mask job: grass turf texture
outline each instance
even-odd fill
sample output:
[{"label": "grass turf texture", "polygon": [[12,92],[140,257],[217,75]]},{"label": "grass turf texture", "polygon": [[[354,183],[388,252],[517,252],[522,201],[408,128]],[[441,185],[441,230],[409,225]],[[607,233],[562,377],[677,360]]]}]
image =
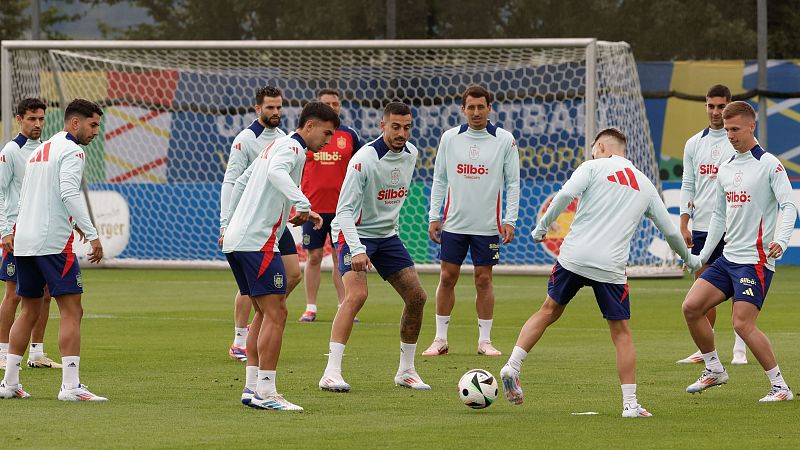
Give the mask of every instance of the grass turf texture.
[{"label": "grass turf texture", "polygon": [[[608,329],[588,288],[581,292],[527,358],[522,374],[525,404],[511,407],[501,392],[495,404],[484,410],[472,410],[459,403],[457,381],[468,369],[483,368],[498,376],[523,323],[545,298],[546,277],[495,277],[496,302],[493,343],[506,354],[499,358],[476,356],[477,332],[471,277],[464,275],[457,289],[457,302],[450,325],[450,355],[430,359],[418,355],[433,340],[436,276],[421,276],[429,297],[416,360],[418,371],[434,390],[421,393],[393,386],[398,361],[401,302],[389,285],[371,275],[369,297],[344,355],[344,377],[354,388],[348,395],[322,392],[316,387],[326,364],[327,345],[335,303],[328,277],[323,275],[318,321],[307,325],[295,322],[304,309],[302,285],[289,300],[289,315],[277,377],[278,391],[307,410],[301,413],[250,410],[239,403],[244,377],[244,364],[228,359],[227,350],[232,340],[233,278],[225,271],[85,270],[81,379],[96,393],[111,398],[108,404],[67,404],[55,400],[61,376],[60,370],[22,369],[21,381],[33,399],[0,401],[4,424],[3,448],[59,446],[90,448],[127,447],[305,447],[324,448],[579,447],[688,447],[723,448],[764,446],[794,447],[800,440],[798,401],[764,405],[757,402],[769,389],[767,378],[751,353],[748,366],[729,365],[733,339],[729,302],[719,307],[718,349],[731,376],[729,384],[692,397],[684,389],[700,375],[701,365],[678,365],[673,362],[695,351],[679,309],[691,280],[631,280],[633,334],[637,348],[638,397],[654,418],[631,420],[621,418],[621,396]],[[758,323],[771,339],[788,383],[800,386],[797,293],[800,289],[800,268],[779,268]],[[54,304],[45,349],[56,360],[58,321]],[[596,416],[574,416],[572,412],[597,411]]]}]

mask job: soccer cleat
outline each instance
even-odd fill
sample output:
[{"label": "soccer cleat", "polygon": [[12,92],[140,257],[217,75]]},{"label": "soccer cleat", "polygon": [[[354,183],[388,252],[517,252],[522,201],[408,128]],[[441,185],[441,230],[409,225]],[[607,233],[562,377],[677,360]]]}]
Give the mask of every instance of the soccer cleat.
[{"label": "soccer cleat", "polygon": [[449,348],[447,340],[436,338],[433,342],[429,347],[429,348],[422,352],[422,356],[435,356],[444,355],[448,354]]},{"label": "soccer cleat", "polygon": [[794,399],[794,395],[788,386],[784,387],[773,385],[767,395],[759,400],[759,402],[769,402],[786,401],[790,401]]},{"label": "soccer cleat", "polygon": [[10,399],[15,398],[24,399],[32,397],[23,389],[22,384],[12,385],[7,386],[2,382],[0,382],[0,398],[5,399]]},{"label": "soccer cleat", "polygon": [[349,384],[344,381],[341,375],[335,374],[330,375],[325,373],[319,382],[319,387],[321,390],[335,392],[343,392],[345,393],[350,391],[351,387]]},{"label": "soccer cleat", "polygon": [[639,404],[625,404],[622,413],[622,417],[627,418],[652,417],[652,414]]},{"label": "soccer cleat", "polygon": [[491,341],[481,341],[479,343],[477,352],[479,355],[492,356],[500,356],[503,354],[492,345]]},{"label": "soccer cleat", "polygon": [[38,359],[34,360],[28,359],[27,362],[28,367],[33,368],[53,368],[55,369],[62,368],[62,365],[54,361],[47,356],[47,354],[43,354],[43,356]]},{"label": "soccer cleat", "polygon": [[302,315],[298,320],[300,322],[314,322],[316,318],[316,312],[310,311],[305,311]]},{"label": "soccer cleat", "polygon": [[697,351],[691,355],[683,359],[676,361],[677,364],[692,364],[701,363],[705,362],[701,355],[701,353],[699,350]]},{"label": "soccer cleat", "polygon": [[242,347],[231,346],[229,350],[229,357],[232,359],[237,360],[241,362],[247,362],[247,353],[246,348]]},{"label": "soccer cleat", "polygon": [[65,389],[63,384],[58,395],[58,400],[65,401],[82,401],[99,402],[108,401],[108,399],[91,393],[86,385],[80,384],[77,388],[71,389]]},{"label": "soccer cleat", "polygon": [[728,373],[724,370],[721,372],[714,372],[707,368],[705,368],[703,372],[696,382],[688,386],[685,390],[689,393],[699,393],[711,387],[726,384],[729,378]]},{"label": "soccer cleat", "polygon": [[744,365],[748,364],[748,362],[747,357],[745,352],[739,352],[737,351],[733,353],[733,357],[731,363],[731,364],[736,365]]},{"label": "soccer cleat", "polygon": [[303,408],[288,401],[280,394],[275,394],[263,397],[263,399],[257,392],[251,400],[249,406],[250,406],[256,409],[272,410],[289,411],[303,411]]},{"label": "soccer cleat", "polygon": [[398,373],[394,379],[396,386],[404,387],[416,390],[430,390],[431,388],[428,384],[424,383],[414,369],[406,371],[402,373]]},{"label": "soccer cleat", "polygon": [[241,397],[241,403],[246,406],[249,406],[251,401],[253,398],[255,394],[255,392],[245,387],[242,392]]},{"label": "soccer cleat", "polygon": [[519,377],[519,371],[514,370],[511,366],[507,365],[502,368],[500,373],[503,390],[507,399],[511,404],[518,405],[522,404],[524,400],[524,396]]}]

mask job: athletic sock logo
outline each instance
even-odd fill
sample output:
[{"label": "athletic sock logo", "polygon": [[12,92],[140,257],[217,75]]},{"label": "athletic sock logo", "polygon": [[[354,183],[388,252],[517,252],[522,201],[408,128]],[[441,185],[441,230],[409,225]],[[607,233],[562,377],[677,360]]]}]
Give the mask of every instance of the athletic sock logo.
[{"label": "athletic sock logo", "polygon": [[73,362],[71,362],[67,367],[73,368],[71,367],[77,367],[77,365]]}]

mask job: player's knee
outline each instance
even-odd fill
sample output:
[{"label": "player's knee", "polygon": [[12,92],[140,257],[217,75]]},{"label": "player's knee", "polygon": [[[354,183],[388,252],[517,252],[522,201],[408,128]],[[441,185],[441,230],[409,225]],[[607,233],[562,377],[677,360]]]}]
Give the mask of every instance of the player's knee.
[{"label": "player's knee", "polygon": [[733,327],[735,331],[740,337],[744,336],[748,336],[755,328],[755,324],[751,321],[737,317],[734,314],[733,321]]},{"label": "player's knee", "polygon": [[688,297],[682,304],[682,311],[684,316],[687,321],[693,321],[705,316],[705,312],[701,310],[698,304],[694,302]]},{"label": "player's knee", "polygon": [[366,301],[368,295],[366,291],[357,291],[355,292],[348,292],[343,300],[343,305],[346,304],[349,306],[354,306],[360,308]]},{"label": "player's knee", "polygon": [[288,273],[286,274],[287,278],[287,285],[293,288],[300,284],[302,280],[303,277],[302,272],[299,271],[295,273]]},{"label": "player's knee", "polygon": [[458,278],[458,274],[447,271],[442,271],[440,278],[440,286],[447,288],[454,288],[457,282]]},{"label": "player's knee", "polygon": [[323,258],[323,251],[316,251],[314,250],[309,250],[308,252],[307,265],[316,266],[320,266]]},{"label": "player's knee", "polygon": [[425,304],[427,301],[427,294],[421,287],[413,291],[408,294],[404,300],[406,304],[409,308],[419,309],[423,309]]},{"label": "player's knee", "polygon": [[475,284],[476,288],[480,291],[487,291],[492,289],[492,278],[491,273],[483,273],[475,275]]}]

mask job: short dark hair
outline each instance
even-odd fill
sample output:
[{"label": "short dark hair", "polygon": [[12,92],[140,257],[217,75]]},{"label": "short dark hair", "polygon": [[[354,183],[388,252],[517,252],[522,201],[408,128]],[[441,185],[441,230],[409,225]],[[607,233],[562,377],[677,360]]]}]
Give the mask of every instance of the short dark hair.
[{"label": "short dark hair", "polygon": [[302,128],[307,121],[314,119],[324,122],[332,122],[335,128],[339,128],[341,123],[339,117],[331,107],[321,102],[316,101],[314,102],[309,102],[304,106],[299,119],[298,128]]},{"label": "short dark hair", "polygon": [[462,107],[466,105],[467,97],[480,98],[486,98],[487,105],[491,104],[493,100],[492,94],[487,90],[481,86],[477,85],[469,85],[462,95]]},{"label": "short dark hair", "polygon": [[43,101],[37,98],[25,98],[18,103],[16,109],[16,115],[23,117],[28,110],[33,112],[39,109],[46,110],[47,106]]},{"label": "short dark hair", "polygon": [[90,118],[95,114],[102,116],[103,112],[99,105],[91,101],[84,99],[73,99],[65,109],[64,118],[65,122],[74,116],[79,115],[84,118]]},{"label": "short dark hair", "polygon": [[411,110],[409,106],[401,102],[392,102],[385,106],[384,113],[384,118],[388,118],[391,114],[398,115],[411,115]]},{"label": "short dark hair", "polygon": [[730,89],[726,85],[717,84],[711,87],[710,87],[706,95],[706,98],[717,97],[724,97],[729,103],[732,97]]},{"label": "short dark hair", "polygon": [[746,102],[742,101],[735,101],[728,104],[723,111],[722,115],[724,120],[739,116],[743,116],[755,121],[756,119],[756,113],[752,106]]},{"label": "short dark hair", "polygon": [[265,97],[275,98],[276,97],[282,97],[282,93],[280,89],[276,87],[272,86],[266,86],[258,89],[256,91],[255,97],[256,105],[261,105]]},{"label": "short dark hair", "polygon": [[337,90],[329,88],[325,88],[320,90],[319,89],[317,96],[318,99],[322,97],[324,95],[333,95],[337,97],[337,98],[341,98],[340,94]]},{"label": "short dark hair", "polygon": [[615,139],[621,143],[625,148],[627,145],[627,139],[625,135],[619,130],[615,128],[611,127],[610,128],[606,128],[600,131],[596,136],[593,142],[592,141],[592,146],[601,138],[605,136],[609,136]]}]

